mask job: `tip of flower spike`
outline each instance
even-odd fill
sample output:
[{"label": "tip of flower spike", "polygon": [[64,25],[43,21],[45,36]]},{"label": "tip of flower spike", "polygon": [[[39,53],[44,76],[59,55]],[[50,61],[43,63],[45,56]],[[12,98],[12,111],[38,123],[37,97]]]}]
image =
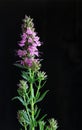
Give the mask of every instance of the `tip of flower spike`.
[{"label": "tip of flower spike", "polygon": [[24,25],[24,27],[28,27],[26,26],[33,28],[34,27],[33,20],[30,16],[25,15],[25,18],[23,19]]}]

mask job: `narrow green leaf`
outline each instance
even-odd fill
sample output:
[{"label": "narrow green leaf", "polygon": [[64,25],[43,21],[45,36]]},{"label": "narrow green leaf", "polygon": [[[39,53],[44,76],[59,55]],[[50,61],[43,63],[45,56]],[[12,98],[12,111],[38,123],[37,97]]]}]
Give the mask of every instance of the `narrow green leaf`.
[{"label": "narrow green leaf", "polygon": [[36,114],[35,119],[37,119],[40,113],[41,109],[39,109]]},{"label": "narrow green leaf", "polygon": [[41,117],[39,121],[42,121],[47,115],[46,113],[45,115]]},{"label": "narrow green leaf", "polygon": [[19,123],[24,127],[24,125],[19,119]]},{"label": "narrow green leaf", "polygon": [[40,92],[38,92],[36,96],[36,100],[38,100],[40,96]]},{"label": "narrow green leaf", "polygon": [[38,108],[36,104],[35,107],[35,115],[36,115]]},{"label": "narrow green leaf", "polygon": [[24,101],[21,97],[17,96],[11,99],[13,100],[18,99],[22,104],[23,105],[25,106],[26,105]]},{"label": "narrow green leaf", "polygon": [[28,73],[29,72],[22,71],[21,74],[22,72],[22,77],[26,80],[28,81],[29,78]]},{"label": "narrow green leaf", "polygon": [[41,88],[45,86],[44,85],[46,84],[46,81],[44,81],[44,82],[41,86]]},{"label": "narrow green leaf", "polygon": [[45,97],[49,90],[46,90],[36,102],[36,103],[42,101],[44,97]]},{"label": "narrow green leaf", "polygon": [[16,66],[23,69],[27,69],[28,68],[17,63],[13,65],[15,65]]}]

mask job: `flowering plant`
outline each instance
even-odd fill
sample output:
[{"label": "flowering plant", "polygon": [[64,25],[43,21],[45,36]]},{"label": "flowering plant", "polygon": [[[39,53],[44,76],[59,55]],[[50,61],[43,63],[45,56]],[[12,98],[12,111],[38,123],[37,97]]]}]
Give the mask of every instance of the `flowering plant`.
[{"label": "flowering plant", "polygon": [[42,130],[56,130],[57,128],[57,124],[56,120],[53,119],[55,118],[50,119],[46,122],[44,119],[46,115],[46,114],[39,118],[41,110],[37,107],[38,102],[42,101],[43,99],[46,95],[48,91],[47,89],[45,92],[41,93],[41,90],[44,86],[46,82],[47,77],[46,73],[40,70],[41,68],[41,61],[39,58],[39,54],[38,47],[42,45],[42,44],[39,39],[39,37],[38,37],[34,27],[33,21],[34,20],[29,17],[25,16],[24,20],[23,18],[22,32],[21,39],[22,39],[19,44],[20,49],[17,50],[17,55],[19,56],[20,60],[16,62],[15,66],[21,67],[22,71],[21,72],[22,80],[19,81],[18,88],[17,90],[18,96],[14,97],[13,100],[16,99],[17,99],[22,103],[23,107],[23,109],[22,110],[18,110],[17,114],[18,120],[21,125],[21,129],[19,130],[37,130],[35,129]]}]

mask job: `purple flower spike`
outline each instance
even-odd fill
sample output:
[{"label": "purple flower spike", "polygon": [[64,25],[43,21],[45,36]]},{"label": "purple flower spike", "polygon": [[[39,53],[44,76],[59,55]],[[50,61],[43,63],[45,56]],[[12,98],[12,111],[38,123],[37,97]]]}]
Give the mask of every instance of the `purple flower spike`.
[{"label": "purple flower spike", "polygon": [[25,15],[24,24],[22,26],[22,31],[21,40],[19,44],[19,45],[21,49],[20,48],[17,52],[17,54],[21,59],[20,58],[20,63],[22,66],[26,66],[31,68],[34,64],[32,63],[35,63],[37,69],[37,65],[39,68],[39,58],[37,61],[37,57],[39,57],[39,52],[37,47],[40,46],[41,46],[41,42],[39,40],[40,38],[38,37],[36,32],[35,31],[34,25],[31,18],[30,17],[26,17]]}]

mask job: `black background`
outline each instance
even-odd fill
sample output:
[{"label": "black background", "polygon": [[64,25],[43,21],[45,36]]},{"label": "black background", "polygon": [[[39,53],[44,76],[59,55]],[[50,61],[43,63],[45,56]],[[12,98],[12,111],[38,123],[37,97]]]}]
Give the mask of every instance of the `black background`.
[{"label": "black background", "polygon": [[21,28],[22,20],[26,14],[34,19],[35,27],[37,32],[44,44],[41,48],[41,50],[43,53],[41,58],[44,59],[42,63],[42,69],[48,73],[48,79],[46,84],[45,89],[49,89],[50,91],[46,97],[46,99],[41,103],[42,113],[48,113],[48,118],[53,117],[58,120],[59,130],[82,130],[82,73],[82,2],[78,0],[60,0],[62,1],[56,0],[10,0],[12,1],[6,0],[0,0],[0,130],[15,130],[19,129],[19,124],[16,117],[17,110],[20,109],[20,104],[17,102],[12,102],[11,99],[13,97],[17,94],[16,92],[17,88],[16,84],[18,83],[20,76],[20,70],[12,65],[16,61],[15,50],[18,48],[17,43],[20,39]]}]

